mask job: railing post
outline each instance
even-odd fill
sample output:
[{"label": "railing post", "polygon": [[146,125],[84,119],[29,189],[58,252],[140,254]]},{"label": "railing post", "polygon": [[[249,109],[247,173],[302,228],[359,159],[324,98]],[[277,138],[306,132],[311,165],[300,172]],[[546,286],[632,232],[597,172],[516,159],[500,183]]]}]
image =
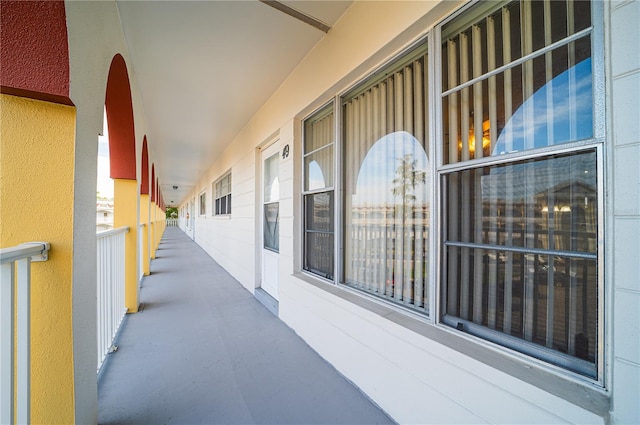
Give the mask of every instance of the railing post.
[{"label": "railing post", "polygon": [[14,316],[13,312],[14,294],[14,281],[15,271],[13,262],[9,262],[1,265],[0,306],[0,351],[0,423],[5,424],[14,424],[14,361],[13,357],[14,337]]},{"label": "railing post", "polygon": [[97,293],[98,297],[97,310],[97,371],[99,371],[108,353],[112,351],[113,343],[127,310],[125,304],[125,273],[126,269],[125,262],[125,235],[129,230],[128,226],[97,233]]},{"label": "railing post", "polygon": [[30,322],[31,312],[30,308],[31,278],[31,258],[27,257],[17,261],[17,272],[18,276],[17,287],[17,359],[17,372],[16,376],[17,380],[17,415],[16,419],[18,424],[30,424],[30,363]]},{"label": "railing post", "polygon": [[30,304],[31,292],[31,261],[47,261],[48,257],[49,243],[35,242],[14,247],[0,249],[0,383],[0,424],[30,424],[31,376],[30,336],[31,316]]}]

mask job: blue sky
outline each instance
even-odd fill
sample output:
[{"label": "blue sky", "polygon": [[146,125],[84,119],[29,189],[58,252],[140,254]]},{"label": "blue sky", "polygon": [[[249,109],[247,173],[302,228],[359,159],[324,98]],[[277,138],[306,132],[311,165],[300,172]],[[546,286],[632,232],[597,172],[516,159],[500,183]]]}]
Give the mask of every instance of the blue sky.
[{"label": "blue sky", "polygon": [[416,169],[425,171],[427,175],[426,183],[417,187],[414,193],[416,197],[416,203],[423,203],[428,201],[430,176],[427,154],[419,141],[409,133],[405,131],[399,131],[387,135],[378,140],[367,153],[362,163],[357,179],[355,192],[352,196],[353,205],[361,205],[365,203],[372,205],[389,203],[393,204],[400,201],[393,196],[393,181],[396,176],[396,171],[400,163],[400,159],[409,154],[416,160]]},{"label": "blue sky", "polygon": [[[558,75],[542,87],[521,105],[504,127],[493,149],[493,155],[542,147],[589,138],[593,135],[593,124],[591,58],[584,60],[568,70]],[[552,105],[547,105],[548,101],[552,101]]]}]

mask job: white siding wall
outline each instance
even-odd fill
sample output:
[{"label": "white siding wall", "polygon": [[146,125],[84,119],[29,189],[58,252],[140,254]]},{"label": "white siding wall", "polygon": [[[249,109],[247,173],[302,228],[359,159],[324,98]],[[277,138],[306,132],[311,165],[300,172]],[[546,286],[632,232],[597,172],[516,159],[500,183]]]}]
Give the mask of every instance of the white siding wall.
[{"label": "white siding wall", "polygon": [[[212,169],[206,178],[201,181],[202,186],[208,184],[207,201],[207,216],[198,216],[196,226],[196,239],[199,245],[223,267],[237,279],[251,292],[259,285],[261,235],[260,230],[261,211],[259,206],[261,186],[259,171],[259,154],[256,148],[252,148],[237,158],[231,167],[232,181],[232,216],[213,216],[211,212],[211,200],[214,195],[210,185],[224,174],[229,168]],[[293,255],[294,209],[293,205],[294,185],[293,161],[295,154],[293,150],[294,142],[293,133],[294,123],[292,119],[278,130],[279,135],[270,137],[263,142],[269,143],[275,140],[280,152],[285,145],[289,145],[291,154],[285,159],[280,158],[280,270],[284,275],[293,273]]]},{"label": "white siding wall", "polygon": [[[426,2],[384,3],[361,2],[353,5],[330,32],[303,61],[204,176],[193,192],[193,197],[207,189],[207,217],[196,217],[196,241],[251,292],[259,282],[260,260],[259,210],[257,193],[259,181],[259,145],[277,138],[280,148],[290,145],[290,156],[280,162],[281,203],[279,316],[320,354],[357,385],[397,421],[403,423],[605,423],[609,420],[439,343],[292,275],[300,261],[300,161],[299,118],[335,95],[335,87],[343,87],[369,71],[442,18],[455,4],[445,2],[438,5]],[[609,180],[606,223],[607,281],[607,325],[613,367],[607,366],[607,385],[612,395],[612,420],[619,423],[639,423],[640,377],[639,316],[640,294],[640,170],[640,107],[640,60],[639,43],[640,1],[607,3],[606,39],[608,104],[610,121],[606,151]],[[232,173],[232,217],[211,217],[212,183],[230,169]],[[372,33],[353,29],[376,28]]]},{"label": "white siding wall", "polygon": [[613,269],[609,275],[614,286],[613,299],[614,338],[613,351],[613,408],[612,418],[615,423],[640,424],[640,212],[640,25],[640,2],[636,1],[611,2],[610,50],[611,58],[611,80],[609,87],[612,91],[609,101],[611,106],[613,147],[612,154],[613,185],[612,189],[613,223],[612,235],[607,241],[611,243],[613,260],[610,264]]},{"label": "white siding wall", "polygon": [[567,423],[603,423],[602,419],[561,399],[421,336],[380,316],[291,277],[282,284],[280,306],[280,317],[341,372],[356,384],[399,423]]},{"label": "white siding wall", "polygon": [[280,146],[281,153],[285,145],[290,145],[289,156],[283,160],[281,155],[280,170],[280,259],[279,265],[281,280],[294,273],[294,235],[296,232],[296,226],[301,225],[301,221],[296,219],[300,214],[296,205],[294,205],[294,183],[295,179],[294,158],[298,151],[290,148],[295,146],[294,139],[294,122],[291,120],[283,126],[281,131]]},{"label": "white siding wall", "polygon": [[[255,256],[256,236],[255,218],[256,194],[256,157],[254,149],[250,149],[225,162],[219,167],[212,168],[205,178],[201,180],[200,190],[207,189],[207,211],[206,216],[197,216],[195,225],[196,241],[214,259],[246,287],[252,293],[254,286],[256,260]],[[215,195],[211,184],[224,175],[229,169],[231,170],[232,192],[232,216],[212,216],[212,200]]]}]

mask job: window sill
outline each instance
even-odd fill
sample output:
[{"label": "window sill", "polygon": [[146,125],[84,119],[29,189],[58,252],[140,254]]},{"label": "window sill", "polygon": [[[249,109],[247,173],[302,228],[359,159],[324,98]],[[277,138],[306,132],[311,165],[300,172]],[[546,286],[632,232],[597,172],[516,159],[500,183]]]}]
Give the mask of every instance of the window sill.
[{"label": "window sill", "polygon": [[523,355],[509,353],[505,349],[443,325],[436,325],[426,322],[424,318],[418,318],[409,312],[405,312],[371,299],[367,296],[305,273],[294,273],[294,277],[319,289],[369,311],[408,329],[422,336],[468,356],[495,369],[521,380],[604,418],[608,417],[610,406],[609,392],[590,383],[582,381],[567,374],[559,373],[546,365],[530,360]]}]

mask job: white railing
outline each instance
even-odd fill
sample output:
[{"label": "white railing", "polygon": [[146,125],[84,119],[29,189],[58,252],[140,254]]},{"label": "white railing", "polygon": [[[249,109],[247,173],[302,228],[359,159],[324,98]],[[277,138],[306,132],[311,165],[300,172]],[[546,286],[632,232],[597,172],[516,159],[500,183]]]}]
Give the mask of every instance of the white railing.
[{"label": "white railing", "polygon": [[146,223],[140,223],[138,229],[138,250],[139,250],[138,254],[139,262],[139,281],[141,281],[144,275],[144,271],[143,260],[145,254],[144,251],[144,233],[146,229]]},{"label": "white railing", "polygon": [[169,227],[178,227],[178,219],[176,218],[169,218],[167,219],[166,220],[166,226]]},{"label": "white railing", "polygon": [[0,281],[0,423],[4,424],[23,423],[30,423],[30,297],[31,275],[31,262],[40,261],[47,261],[50,244],[42,242],[34,242],[13,247],[0,249],[0,262],[1,266]]},{"label": "white railing", "polygon": [[108,353],[116,350],[113,342],[126,313],[125,300],[125,235],[129,230],[128,226],[97,233],[97,349],[97,370],[99,371]]}]

